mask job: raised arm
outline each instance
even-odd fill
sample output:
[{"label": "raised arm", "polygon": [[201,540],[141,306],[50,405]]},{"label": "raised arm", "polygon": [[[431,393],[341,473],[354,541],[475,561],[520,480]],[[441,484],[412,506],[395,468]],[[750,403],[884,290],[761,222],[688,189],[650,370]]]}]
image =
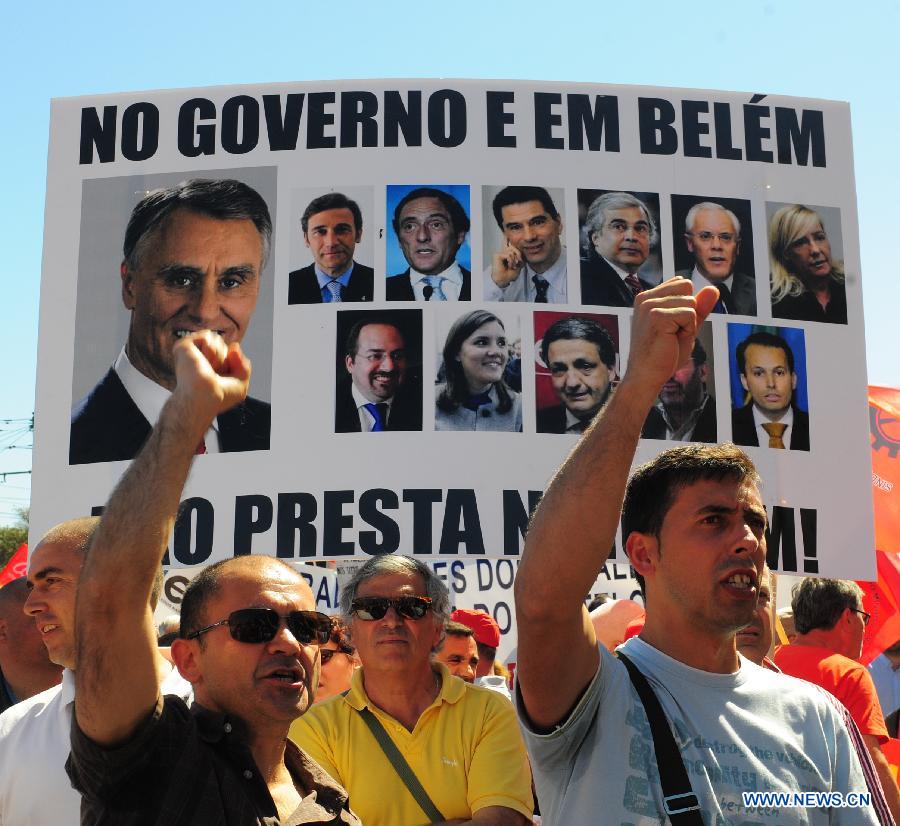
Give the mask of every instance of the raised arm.
[{"label": "raised arm", "polygon": [[705,288],[693,297],[691,281],[677,277],[639,295],[635,299],[628,370],[611,399],[552,479],[531,522],[515,584],[515,599],[518,630],[517,681],[532,724],[546,729],[564,720],[598,669],[599,659],[595,634],[583,601],[613,546],[628,476],[643,423],[663,384],[690,356],[697,330],[719,297],[715,288]]},{"label": "raised arm", "polygon": [[149,604],[149,595],[169,537],[195,450],[215,416],[239,402],[246,396],[251,366],[235,343],[228,348],[217,334],[206,330],[179,341],[174,348],[177,386],[146,443],[112,493],[82,569],[76,603],[76,716],[80,730],[100,745],[113,745],[127,739],[152,710],[159,693],[156,669],[156,635]]}]

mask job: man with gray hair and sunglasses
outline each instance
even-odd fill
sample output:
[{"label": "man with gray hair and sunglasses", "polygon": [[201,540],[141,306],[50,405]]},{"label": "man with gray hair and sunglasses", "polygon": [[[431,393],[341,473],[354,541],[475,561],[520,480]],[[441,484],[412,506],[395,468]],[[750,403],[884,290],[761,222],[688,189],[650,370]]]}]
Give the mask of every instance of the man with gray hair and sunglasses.
[{"label": "man with gray hair and sunglasses", "polygon": [[279,559],[266,556],[237,556],[208,566],[189,586],[183,598],[179,637],[172,642],[171,655],[182,676],[193,685],[195,701],[190,710],[181,698],[160,693],[156,672],[156,631],[147,601],[153,577],[163,558],[198,441],[218,414],[245,400],[251,369],[237,342],[227,343],[219,334],[208,329],[185,336],[173,346],[173,361],[176,383],[144,448],[123,475],[107,504],[81,569],[74,617],[77,660],[75,707],[68,772],[74,786],[82,795],[82,823],[164,823],[170,826],[201,824],[359,824],[345,793],[314,761],[286,739],[291,722],[314,701],[320,665],[319,648],[331,635],[328,617],[315,611],[315,600],[303,577]]},{"label": "man with gray hair and sunglasses", "polygon": [[341,607],[362,664],[353,676],[349,691],[313,708],[291,726],[291,737],[349,791],[356,809],[366,826],[405,826],[446,821],[507,826],[531,823],[532,801],[529,771],[523,743],[510,703],[496,693],[452,677],[444,664],[431,662],[431,653],[440,642],[450,609],[448,589],[430,568],[415,558],[390,554],[371,558],[355,572],[341,592]]}]

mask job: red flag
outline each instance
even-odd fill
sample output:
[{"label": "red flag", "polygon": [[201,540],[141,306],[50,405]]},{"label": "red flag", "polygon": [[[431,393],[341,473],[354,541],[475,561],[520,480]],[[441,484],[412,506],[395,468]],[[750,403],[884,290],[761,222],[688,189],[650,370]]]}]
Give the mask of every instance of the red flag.
[{"label": "red flag", "polygon": [[26,575],[27,571],[27,556],[28,548],[27,543],[23,543],[17,550],[9,560],[4,568],[0,572],[0,587],[13,580]]},{"label": "red flag", "polygon": [[878,582],[858,582],[863,592],[863,609],[872,615],[866,630],[860,662],[866,665],[887,648],[900,639],[900,557],[896,554],[877,551],[876,556]]},{"label": "red flag", "polygon": [[879,550],[900,553],[900,390],[869,386],[869,397],[873,495],[875,519],[875,547]]},{"label": "red flag", "polygon": [[900,740],[892,738],[886,743],[881,744],[882,752],[887,760],[892,774],[896,781],[898,774],[898,767],[900,767]]}]

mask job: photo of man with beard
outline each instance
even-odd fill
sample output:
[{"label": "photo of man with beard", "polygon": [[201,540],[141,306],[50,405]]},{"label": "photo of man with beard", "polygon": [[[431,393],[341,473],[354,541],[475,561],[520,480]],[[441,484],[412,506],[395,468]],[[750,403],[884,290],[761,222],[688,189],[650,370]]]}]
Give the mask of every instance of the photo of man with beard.
[{"label": "photo of man with beard", "polygon": [[335,413],[335,433],[357,432],[420,431],[422,424],[421,346],[421,312],[416,310],[387,312],[369,311],[348,311],[338,313],[337,332],[338,359]]},{"label": "photo of man with beard", "polygon": [[[712,357],[712,334],[708,322],[701,330],[695,341],[690,360],[676,372],[662,387],[656,404],[647,417],[641,434],[642,438],[711,443],[717,442],[716,404],[712,384],[714,372]],[[705,346],[701,339],[707,341]]]}]

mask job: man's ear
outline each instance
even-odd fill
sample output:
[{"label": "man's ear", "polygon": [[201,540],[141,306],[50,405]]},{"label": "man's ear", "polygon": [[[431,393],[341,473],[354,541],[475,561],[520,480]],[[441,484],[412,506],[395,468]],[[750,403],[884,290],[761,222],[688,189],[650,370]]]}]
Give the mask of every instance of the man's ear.
[{"label": "man's ear", "polygon": [[123,260],[120,265],[120,273],[122,284],[122,297],[124,306],[129,310],[134,309],[135,303],[133,288],[133,278],[128,267],[127,263]]},{"label": "man's ear", "polygon": [[745,391],[749,392],[749,388],[744,373],[740,374],[740,380],[743,387]]},{"label": "man's ear", "polygon": [[200,645],[199,640],[188,640],[176,638],[172,643],[170,651],[172,660],[183,678],[193,685],[202,680],[202,672],[199,661]]},{"label": "man's ear", "polygon": [[354,362],[354,357],[349,355],[345,356],[345,366],[348,373],[352,373]]},{"label": "man's ear", "polygon": [[650,534],[633,531],[628,537],[625,543],[625,551],[632,568],[646,579],[654,570],[659,558],[659,543],[657,538]]},{"label": "man's ear", "polygon": [[694,253],[694,246],[691,235],[690,233],[685,233],[684,236],[687,248],[689,252]]}]

